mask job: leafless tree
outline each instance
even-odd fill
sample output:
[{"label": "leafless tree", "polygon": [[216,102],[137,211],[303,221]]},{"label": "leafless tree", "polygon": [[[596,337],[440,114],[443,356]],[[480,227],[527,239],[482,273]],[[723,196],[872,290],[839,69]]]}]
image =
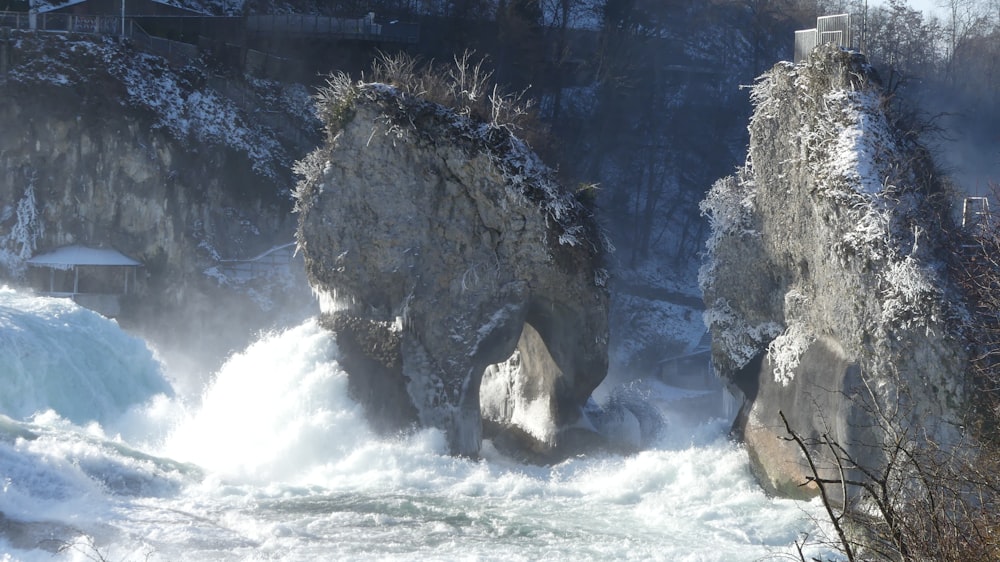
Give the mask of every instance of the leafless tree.
[{"label": "leafless tree", "polygon": [[[1000,226],[987,222],[970,231],[954,232],[955,249],[952,267],[972,308],[968,331],[970,345],[976,352],[969,367],[974,385],[972,407],[963,426],[956,429],[962,437],[955,443],[941,444],[931,437],[934,433],[919,425],[905,408],[892,409],[879,404],[873,395],[854,397],[854,407],[865,408],[882,439],[874,445],[878,447],[880,464],[860,461],[850,444],[837,442],[827,433],[806,437],[785,420],[786,440],[795,443],[807,463],[807,482],[816,486],[834,532],[828,541],[850,560],[939,561],[1000,560],[1000,513],[995,509],[1000,499]],[[833,474],[818,469],[822,462],[835,467]],[[836,497],[853,498],[845,502],[835,501]]]}]

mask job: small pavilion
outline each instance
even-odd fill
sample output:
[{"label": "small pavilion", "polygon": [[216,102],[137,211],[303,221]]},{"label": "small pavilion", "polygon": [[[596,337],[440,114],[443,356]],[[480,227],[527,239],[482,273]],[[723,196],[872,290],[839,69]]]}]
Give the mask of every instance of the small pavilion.
[{"label": "small pavilion", "polygon": [[111,248],[94,248],[72,244],[44,254],[37,255],[27,260],[30,281],[33,288],[43,294],[51,296],[72,298],[80,304],[109,316],[117,316],[119,307],[119,297],[135,291],[137,270],[143,264]]}]

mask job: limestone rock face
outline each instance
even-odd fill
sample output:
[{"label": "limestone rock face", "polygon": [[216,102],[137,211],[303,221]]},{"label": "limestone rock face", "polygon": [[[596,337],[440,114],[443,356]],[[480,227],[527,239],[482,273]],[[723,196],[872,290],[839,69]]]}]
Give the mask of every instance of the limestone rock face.
[{"label": "limestone rock face", "polygon": [[[944,229],[951,220],[928,153],[890,124],[878,82],[862,56],[833,48],[820,48],[800,66],[782,62],[762,77],[751,93],[756,107],[750,126],[751,139],[747,166],[715,185],[702,205],[712,224],[708,259],[700,274],[707,308],[706,319],[713,336],[713,360],[720,376],[744,402],[735,428],[746,442],[755,471],[767,490],[796,497],[816,492],[801,485],[808,469],[794,444],[777,439],[786,435],[779,413],[785,414],[793,431],[806,438],[829,435],[870,467],[878,467],[886,430],[918,428],[943,443],[954,437],[951,426],[959,421],[966,398],[967,354],[961,332],[966,316],[962,299],[947,274]],[[823,474],[839,477],[828,464]]]},{"label": "limestone rock face", "polygon": [[[261,183],[237,155],[220,150],[197,155],[162,132],[152,131],[143,117],[118,111],[108,115],[79,99],[71,111],[64,111],[73,93],[70,88],[40,88],[22,95],[14,88],[7,87],[8,100],[0,111],[0,190],[5,204],[18,202],[30,186],[33,190],[40,222],[37,249],[46,250],[69,244],[109,245],[146,263],[157,276],[177,280],[191,273],[201,251],[198,244],[208,241],[220,252],[233,256],[239,240],[254,236],[244,226],[269,232],[280,231],[289,220],[287,212],[282,213],[276,197],[269,201],[251,196],[242,201],[230,182]],[[6,226],[13,228],[16,217],[11,216]]]},{"label": "limestone rock face", "polygon": [[[508,360],[522,339],[521,362],[508,384],[494,380],[489,388],[505,387],[517,395],[524,379],[545,387],[538,421],[525,430],[546,447],[556,446],[558,429],[576,422],[588,397],[605,376],[607,367],[607,297],[600,263],[600,238],[589,211],[552,181],[551,174],[525,145],[502,127],[476,123],[438,105],[416,99],[383,84],[346,85],[325,112],[338,118],[328,125],[330,140],[297,166],[304,179],[298,187],[299,239],[311,285],[324,300],[327,316],[359,318],[382,331],[382,342],[402,359],[377,375],[366,369],[348,369],[352,378],[381,376],[385,392],[360,397],[370,413],[379,410],[415,413],[398,417],[390,425],[401,427],[413,422],[446,430],[453,453],[477,455],[482,437],[480,383],[488,366]],[[352,336],[354,322],[330,320],[339,340]],[[494,413],[509,395],[488,393]],[[398,407],[375,402],[403,397]],[[505,425],[518,420],[499,414]],[[357,353],[375,353],[358,347]]]}]

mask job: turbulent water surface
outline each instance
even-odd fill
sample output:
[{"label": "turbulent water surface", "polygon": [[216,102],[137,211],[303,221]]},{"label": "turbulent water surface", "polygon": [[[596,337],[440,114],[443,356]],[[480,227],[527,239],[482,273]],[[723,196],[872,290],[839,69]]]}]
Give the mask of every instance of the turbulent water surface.
[{"label": "turbulent water surface", "polygon": [[377,438],[366,427],[359,406],[348,397],[345,373],[336,365],[337,347],[314,321],[262,339],[228,361],[197,397],[175,396],[167,375],[144,343],[120,331],[116,324],[67,302],[41,298],[0,289],[0,407],[0,548],[6,560],[455,560],[597,560],[606,559],[730,561],[795,557],[795,543],[805,532],[815,534],[815,505],[765,498],[748,472],[745,452],[724,438],[725,425],[720,419],[685,428],[670,423],[656,446],[629,457],[577,458],[552,467],[527,466],[507,459],[485,443],[483,461],[449,458],[442,434],[428,430],[392,439]]}]

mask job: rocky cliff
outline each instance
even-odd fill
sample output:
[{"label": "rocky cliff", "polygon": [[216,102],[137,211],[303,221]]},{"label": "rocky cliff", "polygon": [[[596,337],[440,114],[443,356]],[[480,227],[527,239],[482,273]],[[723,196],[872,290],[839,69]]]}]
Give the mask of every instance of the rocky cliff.
[{"label": "rocky cliff", "polygon": [[[15,33],[3,52],[9,56],[7,73],[0,78],[0,89],[6,102],[0,108],[0,275],[15,280],[25,274],[25,258],[68,244],[112,247],[142,262],[136,296],[125,305],[123,323],[164,326],[171,315],[183,324],[194,320],[180,313],[200,310],[206,338],[218,334],[221,324],[233,321],[206,309],[220,307],[228,291],[213,291],[217,281],[202,274],[225,258],[246,258],[294,237],[294,218],[290,213],[291,162],[298,150],[209,83],[210,72],[202,66],[172,67],[162,59],[138,52],[115,40],[48,34]],[[249,104],[262,109],[297,96],[296,92],[263,82],[246,84],[238,77],[231,82],[243,84]],[[300,115],[285,102],[285,109],[272,111],[309,129],[309,109]],[[246,298],[231,302],[242,311],[256,306]],[[189,336],[203,331],[190,323],[177,333]],[[300,106],[310,108],[308,93],[300,87]]]},{"label": "rocky cliff", "polygon": [[[875,75],[861,56],[830,47],[819,49],[802,65],[778,64],[752,88],[755,111],[750,124],[751,141],[746,166],[714,185],[702,206],[712,225],[708,257],[700,275],[713,339],[713,361],[720,376],[744,402],[735,429],[746,442],[754,470],[767,490],[788,496],[814,495],[815,487],[801,487],[809,470],[794,444],[778,438],[787,436],[780,414],[785,414],[793,431],[806,438],[828,436],[869,467],[880,467],[887,434],[921,435],[945,444],[954,437],[967,399],[967,354],[962,333],[967,313],[947,271],[949,206],[930,157],[894,120]],[[820,474],[839,478],[833,466],[824,464]]]},{"label": "rocky cliff", "polygon": [[[566,429],[580,421],[584,403],[606,374],[608,341],[606,275],[601,266],[602,241],[589,211],[554,182],[552,174],[525,145],[500,124],[483,123],[383,84],[353,84],[344,76],[331,81],[319,113],[326,115],[329,141],[298,165],[304,179],[298,186],[299,240],[311,284],[324,300],[327,325],[335,331],[354,394],[361,399],[376,424],[390,430],[413,423],[445,429],[454,454],[478,455],[484,414],[492,429],[515,432],[529,447],[545,453],[557,450]],[[483,378],[488,366],[509,360],[517,349],[518,357]]]}]

